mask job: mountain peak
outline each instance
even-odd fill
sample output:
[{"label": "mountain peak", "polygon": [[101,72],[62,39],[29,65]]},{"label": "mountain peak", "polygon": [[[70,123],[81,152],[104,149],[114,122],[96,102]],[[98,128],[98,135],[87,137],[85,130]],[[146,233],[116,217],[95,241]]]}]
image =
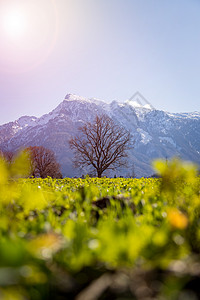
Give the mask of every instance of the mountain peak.
[{"label": "mountain peak", "polygon": [[152,110],[156,110],[155,109],[151,103],[139,92],[136,92],[130,99],[126,101],[127,104],[135,108],[143,108]]},{"label": "mountain peak", "polygon": [[71,101],[76,101],[74,100],[83,101],[88,101],[88,99],[84,97],[79,96],[75,94],[70,94],[70,93],[66,95],[64,100]]},{"label": "mountain peak", "polygon": [[32,126],[34,123],[35,125],[35,123],[37,119],[35,116],[24,116],[20,117],[17,121],[18,123],[21,127]]},{"label": "mountain peak", "polygon": [[64,176],[79,176],[84,172],[88,172],[88,169],[75,170],[72,161],[73,154],[69,146],[69,142],[70,138],[77,135],[79,126],[93,120],[96,114],[106,114],[115,122],[130,132],[134,142],[134,147],[129,150],[129,167],[119,169],[116,174],[126,176],[130,173],[134,164],[134,170],[138,177],[143,176],[150,176],[153,172],[151,168],[151,160],[157,157],[164,157],[179,156],[184,159],[193,161],[200,165],[200,113],[196,112],[192,113],[183,113],[177,114],[164,112],[158,110],[154,111],[153,107],[138,91],[125,103],[114,101],[110,103],[97,99],[81,97],[73,94],[67,94],[65,98],[55,109],[39,118],[34,117],[24,116],[13,122],[0,126],[0,149],[4,151],[17,151],[18,149],[32,145],[42,145],[54,151],[62,168]]}]

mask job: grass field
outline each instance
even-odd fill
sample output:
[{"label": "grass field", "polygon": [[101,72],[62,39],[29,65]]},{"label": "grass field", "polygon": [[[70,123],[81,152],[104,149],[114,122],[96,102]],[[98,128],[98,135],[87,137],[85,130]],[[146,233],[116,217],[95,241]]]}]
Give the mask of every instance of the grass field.
[{"label": "grass field", "polygon": [[156,179],[149,178],[133,179],[117,178],[113,179],[105,178],[66,179],[58,180],[49,178],[43,179],[24,179],[18,178],[26,173],[26,164],[23,157],[19,157],[14,164],[10,165],[0,162],[0,299],[12,300],[31,299],[35,300],[54,299],[60,300],[67,299],[89,300],[94,299],[146,299],[188,299],[197,300],[200,296],[200,179],[196,174],[195,166],[176,160],[167,162],[157,161],[154,166],[162,178]]}]

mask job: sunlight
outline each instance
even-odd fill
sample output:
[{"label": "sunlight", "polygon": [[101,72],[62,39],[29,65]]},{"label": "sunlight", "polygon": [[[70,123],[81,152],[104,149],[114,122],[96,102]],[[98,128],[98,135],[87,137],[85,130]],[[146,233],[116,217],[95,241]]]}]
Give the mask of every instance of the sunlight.
[{"label": "sunlight", "polygon": [[22,37],[26,32],[27,30],[27,25],[28,25],[25,14],[23,11],[16,10],[12,10],[6,13],[2,21],[4,30],[6,35],[10,38],[14,39]]},{"label": "sunlight", "polygon": [[56,5],[54,0],[33,0],[29,1],[19,0],[8,0],[4,2],[0,2],[0,54],[1,52],[0,61],[0,67],[9,72],[25,72],[39,65],[46,60],[49,55],[52,51],[55,45],[57,34],[57,14]]}]

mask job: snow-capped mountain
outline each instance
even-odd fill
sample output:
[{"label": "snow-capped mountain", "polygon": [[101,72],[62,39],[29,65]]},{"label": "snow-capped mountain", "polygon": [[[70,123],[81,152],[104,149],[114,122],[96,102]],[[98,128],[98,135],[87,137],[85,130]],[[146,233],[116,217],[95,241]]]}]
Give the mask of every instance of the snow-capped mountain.
[{"label": "snow-capped mountain", "polygon": [[85,122],[90,121],[94,118],[96,114],[107,114],[117,123],[123,126],[130,131],[135,142],[134,147],[129,152],[129,168],[118,170],[109,175],[117,175],[132,176],[134,172],[137,177],[146,176],[150,176],[154,172],[151,167],[151,161],[156,158],[161,158],[167,159],[173,156],[178,156],[185,160],[190,160],[200,165],[200,112],[175,114],[157,110],[149,103],[143,102],[135,96],[123,103],[115,101],[109,103],[95,99],[90,99],[70,94],[68,94],[65,98],[53,111],[38,118],[34,117],[24,116],[15,121],[0,126],[0,148],[4,151],[15,151],[21,148],[29,146],[42,145],[53,150],[56,154],[58,160],[62,167],[63,176],[79,176],[89,171],[87,170],[78,170],[73,167],[73,154],[69,147],[68,140],[77,133],[79,127]]}]

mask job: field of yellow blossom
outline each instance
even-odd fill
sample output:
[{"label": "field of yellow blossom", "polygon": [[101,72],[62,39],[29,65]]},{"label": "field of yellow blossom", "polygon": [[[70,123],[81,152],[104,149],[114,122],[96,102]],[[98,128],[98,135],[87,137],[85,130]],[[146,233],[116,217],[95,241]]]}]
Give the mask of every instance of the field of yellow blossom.
[{"label": "field of yellow blossom", "polygon": [[26,158],[21,154],[12,165],[7,165],[4,161],[0,161],[0,299],[7,300],[40,300],[53,299],[60,300],[69,299],[86,300],[109,299],[134,299],[138,300],[151,299],[188,299],[197,300],[200,296],[200,179],[197,175],[195,166],[176,159],[167,162],[157,161],[153,165],[160,178],[155,179],[151,178],[132,179],[120,178],[96,178],[74,179],[68,178],[56,180],[56,179],[23,178],[28,168]]}]

